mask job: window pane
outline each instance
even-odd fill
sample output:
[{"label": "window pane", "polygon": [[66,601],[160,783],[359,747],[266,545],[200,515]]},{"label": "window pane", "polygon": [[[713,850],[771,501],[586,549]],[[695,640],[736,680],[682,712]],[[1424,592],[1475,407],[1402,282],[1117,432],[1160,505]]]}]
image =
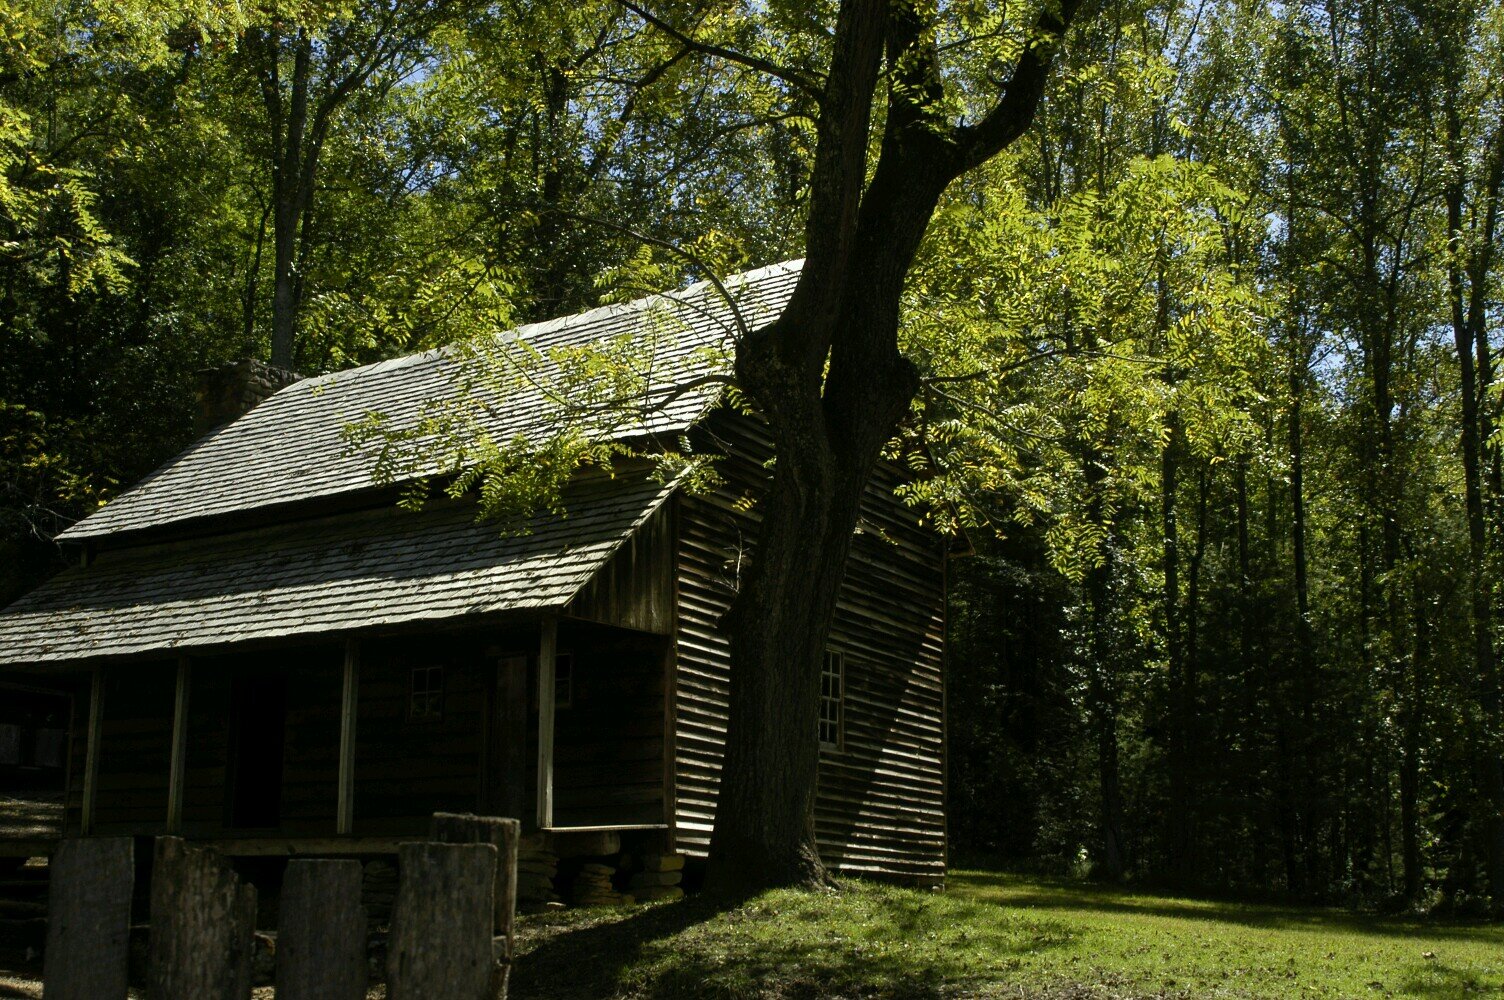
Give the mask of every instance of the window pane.
[{"label": "window pane", "polygon": [[412,670],[408,717],[413,720],[426,719],[435,719],[441,716],[443,699],[443,667],[419,667]]},{"label": "window pane", "polygon": [[822,666],[819,711],[819,740],[825,746],[834,748],[839,746],[841,737],[842,683],[842,659],[840,653],[826,652]]}]

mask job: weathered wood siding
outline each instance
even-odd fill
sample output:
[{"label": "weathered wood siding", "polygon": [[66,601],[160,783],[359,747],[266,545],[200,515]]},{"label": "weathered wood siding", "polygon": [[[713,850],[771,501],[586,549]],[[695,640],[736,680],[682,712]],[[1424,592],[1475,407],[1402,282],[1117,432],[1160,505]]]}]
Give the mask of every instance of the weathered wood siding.
[{"label": "weathered wood siding", "polygon": [[663,635],[669,634],[673,629],[674,570],[674,536],[673,503],[665,503],[622,543],[618,550],[569,603],[565,610],[566,616]]},{"label": "weathered wood siding", "polygon": [[[498,662],[511,656],[527,657],[527,719],[522,772],[484,780],[520,783],[530,810],[536,794],[538,625],[531,623],[500,628],[362,639],[356,729],[353,833],[364,836],[421,835],[435,811],[470,812],[480,808],[488,738],[505,738],[485,716],[496,708],[493,692]],[[328,643],[191,659],[185,761],[182,833],[189,837],[335,834],[343,647]],[[668,637],[567,619],[559,624],[559,651],[573,656],[573,704],[557,711],[555,737],[555,826],[665,824],[665,671]],[[95,830],[101,833],[156,834],[165,829],[176,660],[107,666]],[[236,679],[282,677],[287,689],[278,827],[238,830],[230,826]],[[443,668],[442,701],[438,718],[414,719],[408,713],[414,667]],[[82,722],[72,731],[69,823],[77,830],[85,748]],[[87,686],[79,710],[87,718]]]},{"label": "weathered wood siding", "polygon": [[554,781],[554,827],[665,824],[664,689],[665,638],[629,633],[610,634],[582,623],[560,623],[558,651],[573,656],[572,704],[557,709],[555,720]]},{"label": "weathered wood siding", "polygon": [[[94,833],[105,834],[161,832],[166,819],[170,742],[175,683],[175,663],[168,661],[136,664],[130,669],[106,673],[95,810],[96,822]],[[78,745],[76,773],[81,773],[82,745]]]},{"label": "weathered wood siding", "polygon": [[188,733],[184,756],[185,774],[183,817],[183,832],[189,836],[218,832],[224,828],[227,810],[226,770],[229,758],[232,672],[212,658],[193,663],[189,695]]},{"label": "weathered wood siding", "polygon": [[[355,750],[354,833],[368,835],[417,833],[426,830],[433,812],[471,812],[477,808],[482,760],[486,694],[495,657],[487,655],[485,644],[463,634],[368,641],[362,645]],[[442,703],[437,718],[409,718],[413,668],[442,667]]]},{"label": "weathered wood siding", "polygon": [[[441,634],[421,639],[389,638],[369,641],[363,657],[356,744],[356,833],[422,833],[433,811],[475,809],[482,742],[483,683],[488,663],[477,639]],[[230,818],[234,682],[238,676],[283,677],[287,686],[278,834],[330,836],[335,833],[343,652],[341,647],[321,646],[192,659],[184,777],[183,834],[192,837],[231,833]],[[97,833],[157,833],[165,824],[172,722],[175,661],[107,667],[96,811]],[[406,719],[411,666],[432,664],[445,667],[443,712],[437,721],[413,722]],[[76,830],[84,753],[82,725],[74,725],[68,822]]]},{"label": "weathered wood siding", "polygon": [[[943,880],[945,861],[942,646],[944,618],[944,560],[942,539],[923,528],[891,492],[901,479],[896,469],[884,468],[870,485],[832,630],[830,648],[845,656],[844,742],[838,750],[822,750],[816,814],[817,836],[825,863],[844,871],[930,882]],[[724,413],[711,420],[707,437],[734,453],[720,466],[727,484],[710,495],[682,497],[679,512],[679,618],[675,692],[676,842],[682,851],[703,855],[711,832],[727,714],[728,648],[717,624],[736,589],[739,572],[749,557],[756,512],[744,503],[767,479],[768,443],[751,420]]]},{"label": "weathered wood siding", "polygon": [[[281,829],[291,833],[328,836],[335,832],[334,811],[337,800],[341,694],[343,671],[343,647],[332,645],[311,650],[279,669],[285,670],[287,706],[281,805]],[[252,671],[265,671],[273,658],[263,655]]]},{"label": "weathered wood siding", "polygon": [[[316,646],[191,659],[184,777],[183,832],[187,837],[219,834],[230,829],[230,773],[232,766],[236,678],[281,677],[287,686],[278,832],[325,836],[334,833],[332,805],[335,799],[338,761],[339,692],[342,650],[338,646]],[[160,739],[171,744],[171,699],[168,695]],[[123,668],[107,668],[107,677]],[[111,707],[107,694],[105,704],[107,717]]]}]

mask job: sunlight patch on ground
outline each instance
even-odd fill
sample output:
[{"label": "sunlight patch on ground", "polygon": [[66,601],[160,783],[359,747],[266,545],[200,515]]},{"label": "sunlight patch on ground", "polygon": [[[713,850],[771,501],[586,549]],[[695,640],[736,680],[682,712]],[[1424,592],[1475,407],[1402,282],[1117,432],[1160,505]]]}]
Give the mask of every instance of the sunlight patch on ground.
[{"label": "sunlight patch on ground", "polygon": [[838,893],[773,891],[731,912],[718,914],[693,901],[630,911],[575,911],[526,921],[517,981],[528,996],[783,997],[850,996],[900,998],[974,996],[1074,1000],[1078,998],[1312,998],[1409,997],[1434,1000],[1504,994],[1504,929],[1381,918],[1330,910],[1179,899],[1070,882],[965,870],[952,875],[948,893],[934,894],[864,883],[846,883]]}]

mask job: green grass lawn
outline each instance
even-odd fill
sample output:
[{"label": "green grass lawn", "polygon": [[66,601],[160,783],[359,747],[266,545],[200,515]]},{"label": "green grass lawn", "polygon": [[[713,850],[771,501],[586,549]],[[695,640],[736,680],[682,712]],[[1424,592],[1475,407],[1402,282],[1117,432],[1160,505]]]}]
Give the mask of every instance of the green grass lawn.
[{"label": "green grass lawn", "polygon": [[980,871],[953,872],[946,893],[927,893],[863,883],[844,883],[838,893],[773,892],[729,913],[715,913],[696,900],[625,911],[571,911],[524,919],[522,951],[514,975],[516,996],[789,997],[868,997],[909,998],[964,996],[1028,998],[1364,998],[1368,997],[1467,998],[1504,995],[1504,927],[1381,918],[1333,910],[1189,900],[1056,880]]}]

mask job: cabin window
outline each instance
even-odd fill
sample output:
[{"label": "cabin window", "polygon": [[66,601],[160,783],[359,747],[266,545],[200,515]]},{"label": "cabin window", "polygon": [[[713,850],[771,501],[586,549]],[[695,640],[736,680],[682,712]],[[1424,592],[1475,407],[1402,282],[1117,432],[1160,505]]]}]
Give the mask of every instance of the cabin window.
[{"label": "cabin window", "polygon": [[556,655],[555,662],[554,689],[555,693],[555,709],[567,709],[572,707],[574,697],[573,678],[573,656],[569,652]]},{"label": "cabin window", "polygon": [[444,669],[438,665],[413,668],[411,675],[411,683],[408,716],[409,721],[438,721],[442,716],[443,703]]},{"label": "cabin window", "polygon": [[842,743],[843,731],[844,669],[844,657],[838,652],[826,651],[822,667],[819,712],[819,741],[822,747],[828,749],[839,749]]}]

